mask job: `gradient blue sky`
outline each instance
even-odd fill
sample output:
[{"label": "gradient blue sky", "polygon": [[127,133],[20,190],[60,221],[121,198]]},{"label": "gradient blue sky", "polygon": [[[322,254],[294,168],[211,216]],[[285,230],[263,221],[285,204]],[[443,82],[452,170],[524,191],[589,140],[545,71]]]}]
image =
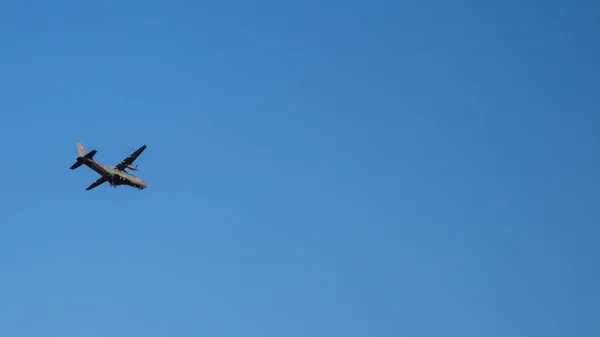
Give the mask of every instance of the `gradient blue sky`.
[{"label": "gradient blue sky", "polygon": [[[600,335],[599,161],[600,129],[600,3],[596,1],[246,1],[58,1],[5,1],[0,4],[0,176],[0,335],[13,337],[248,336],[304,337],[337,336],[400,337],[491,336],[596,337]],[[114,165],[142,144],[149,146],[138,162],[148,190],[102,186],[91,192],[83,190],[98,177],[91,169],[68,170],[76,155],[76,140],[97,151],[96,159]]]}]

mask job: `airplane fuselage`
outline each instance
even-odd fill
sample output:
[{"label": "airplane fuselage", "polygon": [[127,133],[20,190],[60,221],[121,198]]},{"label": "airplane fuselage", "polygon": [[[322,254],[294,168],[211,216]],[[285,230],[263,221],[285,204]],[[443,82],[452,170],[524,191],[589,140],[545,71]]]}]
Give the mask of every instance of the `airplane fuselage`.
[{"label": "airplane fuselage", "polygon": [[111,186],[126,185],[134,187],[139,189],[143,189],[147,187],[146,183],[142,179],[127,172],[119,170],[113,167],[105,165],[95,160],[87,158],[82,157],[77,160],[81,160],[82,164],[88,167],[107,179]]}]

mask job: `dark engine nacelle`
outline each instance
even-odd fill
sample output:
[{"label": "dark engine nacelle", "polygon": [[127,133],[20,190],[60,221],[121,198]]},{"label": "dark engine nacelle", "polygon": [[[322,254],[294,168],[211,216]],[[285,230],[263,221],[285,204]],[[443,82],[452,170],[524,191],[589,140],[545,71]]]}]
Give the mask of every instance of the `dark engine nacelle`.
[{"label": "dark engine nacelle", "polygon": [[133,170],[138,170],[137,168],[137,164],[136,166],[130,165],[128,165],[127,168]]}]

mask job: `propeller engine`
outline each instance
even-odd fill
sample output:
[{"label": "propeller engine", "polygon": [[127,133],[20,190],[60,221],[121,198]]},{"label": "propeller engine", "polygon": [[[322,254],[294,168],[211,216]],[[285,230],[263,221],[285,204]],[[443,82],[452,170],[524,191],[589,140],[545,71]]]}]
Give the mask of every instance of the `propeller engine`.
[{"label": "propeller engine", "polygon": [[137,163],[134,167],[133,165],[128,165],[127,168],[133,170],[137,171],[138,170],[137,165]]}]

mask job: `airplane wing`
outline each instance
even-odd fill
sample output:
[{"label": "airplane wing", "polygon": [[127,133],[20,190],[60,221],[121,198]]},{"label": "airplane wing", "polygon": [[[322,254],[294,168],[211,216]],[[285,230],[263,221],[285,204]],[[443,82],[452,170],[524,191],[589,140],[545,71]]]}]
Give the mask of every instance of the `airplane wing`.
[{"label": "airplane wing", "polygon": [[88,187],[87,186],[86,190],[90,190],[102,184],[108,180],[105,177],[101,177],[93,183]]},{"label": "airplane wing", "polygon": [[124,170],[127,166],[132,164],[142,152],[146,149],[146,145],[144,145],[141,147],[126,158],[117,165],[114,167],[119,170]]}]

